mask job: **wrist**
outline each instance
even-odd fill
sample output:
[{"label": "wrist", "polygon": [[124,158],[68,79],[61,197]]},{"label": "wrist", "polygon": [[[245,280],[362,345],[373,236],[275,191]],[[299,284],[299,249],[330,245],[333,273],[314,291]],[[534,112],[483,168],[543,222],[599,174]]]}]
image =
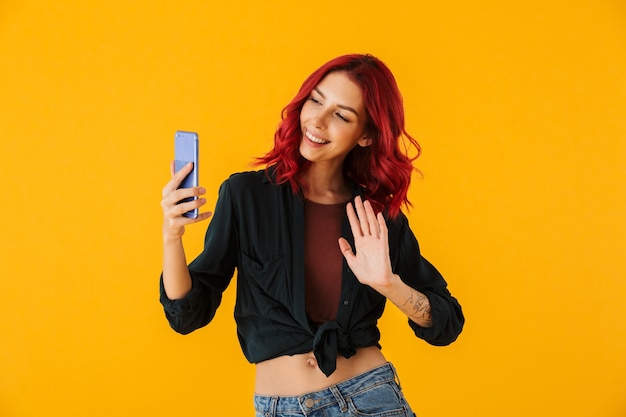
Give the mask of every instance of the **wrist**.
[{"label": "wrist", "polygon": [[182,244],[182,233],[180,234],[165,234],[164,232],[163,237],[163,243],[165,246],[169,246]]},{"label": "wrist", "polygon": [[185,231],[185,227],[173,229],[169,227],[164,222],[162,232],[163,243],[166,244],[176,243],[182,241],[182,237]]},{"label": "wrist", "polygon": [[401,278],[396,274],[392,274],[377,283],[376,287],[372,287],[379,293],[387,298],[392,297],[394,292],[398,289],[399,285],[398,284],[402,283]]}]

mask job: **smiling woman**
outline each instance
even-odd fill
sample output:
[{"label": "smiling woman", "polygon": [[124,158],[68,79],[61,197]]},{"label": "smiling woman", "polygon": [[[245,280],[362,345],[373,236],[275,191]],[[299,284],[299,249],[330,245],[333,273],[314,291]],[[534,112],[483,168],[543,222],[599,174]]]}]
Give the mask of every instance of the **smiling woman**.
[{"label": "smiling woman", "polygon": [[182,199],[203,194],[204,188],[177,188],[191,167],[175,172],[163,191],[164,224],[163,229],[164,253],[161,298],[168,321],[176,331],[186,334],[211,322],[236,268],[239,274],[235,314],[241,346],[246,358],[256,365],[255,406],[258,415],[283,414],[317,416],[343,415],[347,411],[372,415],[414,415],[401,390],[395,370],[382,353],[377,323],[388,299],[406,315],[411,331],[432,345],[447,345],[457,339],[465,320],[459,304],[450,293],[442,276],[420,253],[419,246],[399,206],[409,203],[406,196],[413,167],[411,158],[398,150],[402,134],[417,147],[417,143],[405,132],[401,97],[391,72],[379,59],[369,55],[348,55],[333,59],[312,74],[283,113],[283,120],[276,131],[274,148],[258,161],[267,166],[262,171],[234,174],[222,184],[213,220],[207,230],[204,251],[187,267],[181,238],[186,226],[209,218],[208,211],[191,220],[182,214],[205,205],[204,198],[177,205]]}]

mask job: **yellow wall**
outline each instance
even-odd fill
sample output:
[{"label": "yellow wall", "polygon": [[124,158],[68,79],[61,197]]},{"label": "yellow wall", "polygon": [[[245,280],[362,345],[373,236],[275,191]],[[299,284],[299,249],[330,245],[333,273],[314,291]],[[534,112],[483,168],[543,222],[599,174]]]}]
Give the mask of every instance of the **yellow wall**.
[{"label": "yellow wall", "polygon": [[[413,183],[410,219],[426,256],[440,268],[464,307],[468,325],[456,345],[437,349],[413,338],[404,318],[390,305],[382,319],[383,351],[398,367],[406,394],[420,416],[626,416],[626,261],[626,3],[616,0],[432,2],[416,1],[393,7],[380,2],[204,1],[113,2],[75,1],[3,1],[0,5],[0,119],[2,191],[0,195],[1,269],[0,416],[17,417],[50,415],[93,416],[252,415],[253,369],[239,351],[232,315],[234,285],[212,325],[184,338],[169,329],[157,300],[160,265],[160,191],[167,179],[175,129],[197,130],[201,138],[201,178],[213,206],[217,186],[231,172],[247,169],[250,159],[269,149],[279,113],[307,74],[329,58],[348,52],[370,52],[382,58],[394,71],[406,100],[408,127],[425,148],[419,165],[426,177]],[[190,258],[201,249],[204,225],[187,231],[185,244]]]}]

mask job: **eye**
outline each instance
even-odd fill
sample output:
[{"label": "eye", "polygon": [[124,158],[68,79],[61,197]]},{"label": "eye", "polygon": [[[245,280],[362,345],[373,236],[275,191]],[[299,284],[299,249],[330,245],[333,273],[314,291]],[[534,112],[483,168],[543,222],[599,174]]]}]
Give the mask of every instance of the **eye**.
[{"label": "eye", "polygon": [[341,119],[342,121],[346,122],[350,122],[350,120],[342,115],[341,113],[335,113],[337,117]]},{"label": "eye", "polygon": [[310,95],[309,100],[312,102],[316,104],[320,104],[320,101],[314,97],[312,95],[311,97]]}]

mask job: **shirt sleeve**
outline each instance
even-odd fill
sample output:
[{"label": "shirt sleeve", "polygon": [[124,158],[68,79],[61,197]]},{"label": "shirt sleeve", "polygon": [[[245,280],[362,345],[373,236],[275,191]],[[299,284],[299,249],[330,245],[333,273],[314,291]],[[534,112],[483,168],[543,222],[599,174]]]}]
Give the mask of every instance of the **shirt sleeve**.
[{"label": "shirt sleeve", "polygon": [[448,345],[456,340],[463,328],[465,320],[461,307],[457,299],[452,296],[447,287],[447,283],[437,269],[421,255],[417,240],[409,227],[407,218],[402,214],[394,221],[397,227],[394,231],[395,236],[390,236],[390,242],[395,241],[397,245],[392,253],[392,263],[394,270],[406,284],[426,295],[430,304],[432,320],[432,327],[422,327],[409,319],[408,322],[416,336],[433,345],[440,346]]},{"label": "shirt sleeve", "polygon": [[207,229],[205,237],[204,248],[201,254],[189,264],[189,270],[192,280],[192,289],[184,298],[172,300],[167,297],[164,289],[162,275],[160,282],[160,301],[163,306],[166,317],[171,327],[178,333],[187,334],[208,324],[213,318],[221,302],[222,295],[232,279],[236,265],[236,235],[230,186],[227,180],[221,185],[213,217]]}]

